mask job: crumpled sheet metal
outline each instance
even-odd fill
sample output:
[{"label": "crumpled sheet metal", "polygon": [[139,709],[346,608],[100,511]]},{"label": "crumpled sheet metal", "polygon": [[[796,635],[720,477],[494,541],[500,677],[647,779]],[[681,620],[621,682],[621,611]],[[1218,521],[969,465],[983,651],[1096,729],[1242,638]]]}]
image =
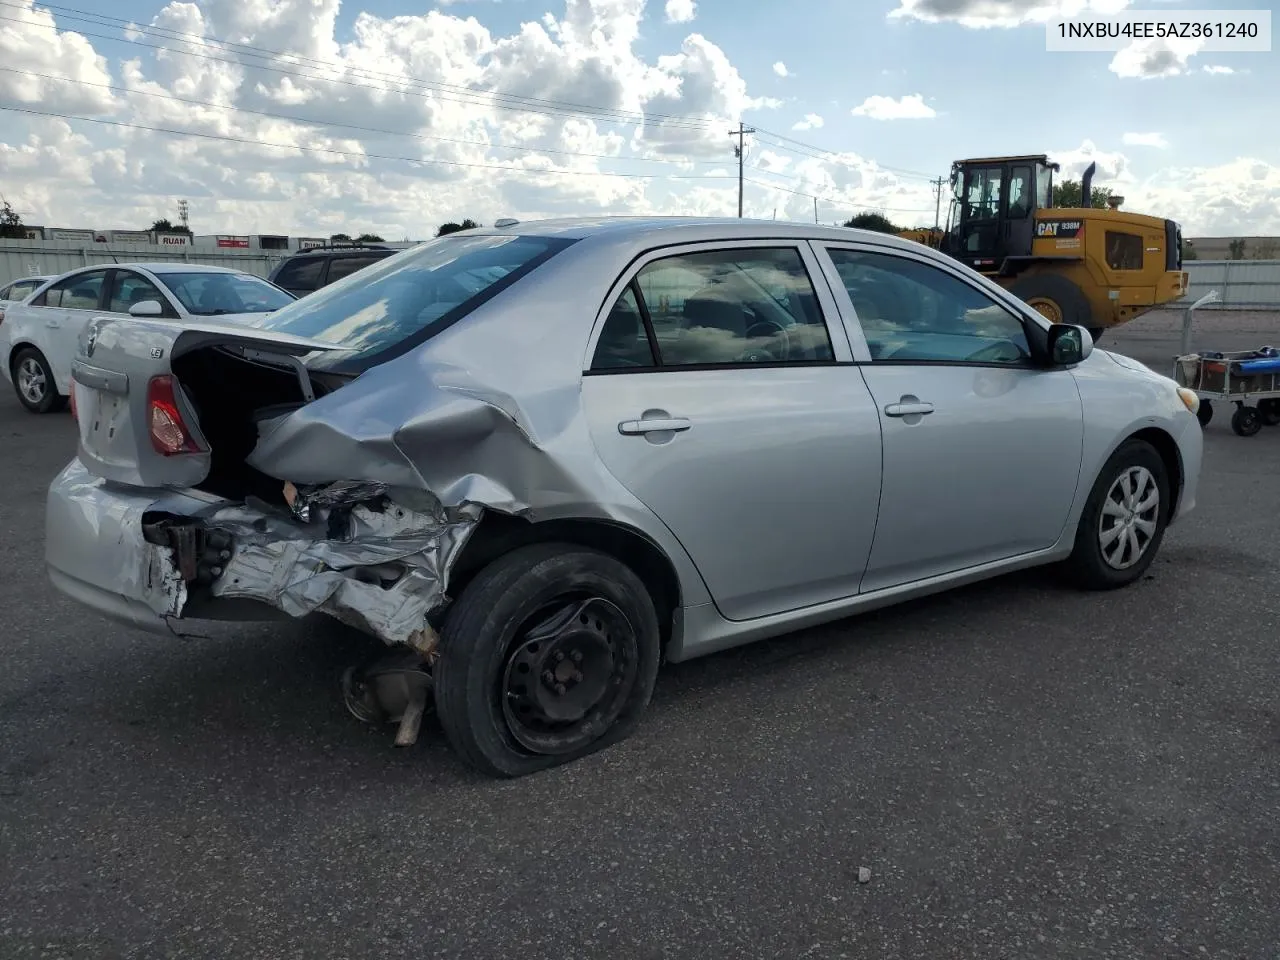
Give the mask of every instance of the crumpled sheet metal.
[{"label": "crumpled sheet metal", "polygon": [[[558,444],[582,410],[577,377],[566,377],[565,386],[535,383],[523,404],[510,392],[488,387],[467,367],[410,353],[369,371],[350,384],[292,413],[260,425],[260,438],[247,463],[266,474],[298,484],[325,484],[354,478],[431,491],[446,507],[473,504],[516,516],[534,509],[589,502],[595,498],[580,486],[581,462],[569,467],[584,451],[558,449]],[[478,349],[494,353],[492,342]]]},{"label": "crumpled sheet metal", "polygon": [[[428,653],[436,641],[425,618],[444,602],[449,570],[484,511],[475,504],[447,510],[424,491],[393,491],[381,485],[363,483],[356,485],[338,485],[301,498],[313,518],[308,523],[247,505],[224,508],[209,518],[209,525],[234,535],[234,554],[210,589],[215,597],[252,599],[264,602],[295,618],[321,611],[392,644],[406,644]],[[348,509],[343,537],[329,538],[329,510]],[[385,495],[385,509],[374,509],[372,501]]]}]

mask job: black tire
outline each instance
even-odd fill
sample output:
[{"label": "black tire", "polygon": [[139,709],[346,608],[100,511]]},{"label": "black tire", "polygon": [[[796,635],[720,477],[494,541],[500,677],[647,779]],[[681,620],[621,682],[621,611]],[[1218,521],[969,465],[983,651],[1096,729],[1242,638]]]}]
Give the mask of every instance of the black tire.
[{"label": "black tire", "polygon": [[1262,429],[1263,419],[1258,409],[1250,406],[1240,405],[1233,413],[1231,423],[1232,430],[1240,437],[1251,437],[1255,435]]},{"label": "black tire", "polygon": [[[440,657],[434,668],[434,697],[439,718],[450,745],[468,765],[492,777],[519,777],[574,760],[627,738],[636,730],[654,689],[660,658],[660,630],[654,604],[643,582],[629,567],[607,554],[570,544],[547,543],[519,548],[477,573],[448,611],[442,631]],[[516,719],[516,710],[539,712],[538,699],[553,700],[552,676],[542,690],[537,683],[549,676],[552,661],[533,667],[521,657],[550,655],[553,644],[579,644],[579,637],[594,652],[583,662],[598,667],[590,678],[579,672],[576,678],[587,690],[603,676],[601,698],[591,703],[586,722],[537,729]],[[545,617],[548,604],[559,602],[564,597],[565,609],[574,614],[580,601],[594,604],[594,613],[568,619],[555,639],[528,639],[532,620]],[[508,691],[518,687],[516,669],[524,670],[534,691],[523,699]],[[603,631],[598,613],[614,620]],[[594,659],[606,647],[614,652],[605,659]],[[582,655],[575,645],[571,656]]]},{"label": "black tire", "polygon": [[[25,409],[35,414],[45,414],[60,411],[66,407],[67,398],[58,393],[51,367],[41,351],[33,347],[25,347],[18,350],[12,357],[10,370],[16,396]],[[39,367],[43,379],[44,389],[38,400],[29,398],[20,386],[20,379],[22,368],[30,363]]]},{"label": "black tire", "polygon": [[[1157,451],[1144,440],[1130,439],[1121,444],[1099,472],[1085,505],[1078,525],[1073,552],[1065,563],[1066,572],[1081,588],[1091,590],[1108,590],[1126,586],[1140,579],[1148,569],[1160,547],[1171,510],[1169,478],[1163,461]],[[1160,496],[1153,516],[1146,516],[1147,521],[1154,523],[1154,532],[1146,541],[1136,561],[1121,570],[1109,563],[1103,552],[1102,531],[1103,511],[1113,487],[1125,473],[1138,469],[1145,470],[1153,480]]]},{"label": "black tire", "polygon": [[1201,427],[1207,427],[1212,420],[1214,411],[1211,401],[1207,399],[1201,399],[1196,415]]},{"label": "black tire", "polygon": [[[1063,323],[1084,326],[1092,331],[1102,329],[1093,323],[1092,311],[1084,294],[1074,282],[1062,276],[1050,273],[1036,273],[1021,276],[1010,286],[1010,293],[1029,303],[1036,298],[1052,301],[1057,307]],[[1094,336],[1095,343],[1101,334]]]},{"label": "black tire", "polygon": [[1259,401],[1258,406],[1258,410],[1263,424],[1267,426],[1273,426],[1280,425],[1280,399],[1274,398],[1268,398]]}]

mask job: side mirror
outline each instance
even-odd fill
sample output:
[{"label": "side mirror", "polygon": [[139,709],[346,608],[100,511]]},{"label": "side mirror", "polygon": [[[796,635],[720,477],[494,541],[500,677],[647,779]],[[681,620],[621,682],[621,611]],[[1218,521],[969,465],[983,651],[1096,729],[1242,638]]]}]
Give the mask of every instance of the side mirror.
[{"label": "side mirror", "polygon": [[142,317],[155,317],[162,316],[164,312],[162,304],[156,300],[152,299],[137,302],[130,307],[128,312],[131,316]]},{"label": "side mirror", "polygon": [[1094,345],[1092,337],[1084,327],[1070,324],[1052,324],[1048,332],[1048,352],[1051,363],[1056,366],[1069,366],[1082,362],[1090,356]]}]

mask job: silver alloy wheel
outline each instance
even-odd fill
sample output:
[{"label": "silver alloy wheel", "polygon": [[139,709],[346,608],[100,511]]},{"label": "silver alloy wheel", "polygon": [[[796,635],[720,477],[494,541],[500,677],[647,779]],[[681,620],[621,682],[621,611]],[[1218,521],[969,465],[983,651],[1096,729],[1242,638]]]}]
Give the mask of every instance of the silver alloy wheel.
[{"label": "silver alloy wheel", "polygon": [[1130,568],[1142,558],[1156,535],[1160,506],[1160,490],[1155,478],[1146,467],[1133,466],[1124,470],[1113,483],[1104,499],[1099,522],[1099,542],[1104,561],[1113,569],[1122,570]]},{"label": "silver alloy wheel", "polygon": [[32,356],[27,356],[19,364],[17,370],[17,386],[23,397],[32,405],[39,405],[44,400],[48,384],[43,368],[37,359]]}]

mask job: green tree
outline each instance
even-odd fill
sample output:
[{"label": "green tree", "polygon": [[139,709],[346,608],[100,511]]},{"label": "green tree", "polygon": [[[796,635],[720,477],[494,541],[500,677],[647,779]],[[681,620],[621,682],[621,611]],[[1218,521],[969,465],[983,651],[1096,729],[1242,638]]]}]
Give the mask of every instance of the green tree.
[{"label": "green tree", "polygon": [[461,223],[451,222],[446,222],[439,227],[436,236],[443,236],[452,233],[475,228],[479,226],[477,222],[467,217]]},{"label": "green tree", "polygon": [[[1082,200],[1082,189],[1080,181],[1066,179],[1053,186],[1053,206],[1061,208],[1079,208]],[[1106,208],[1108,199],[1112,196],[1111,188],[1093,186],[1090,191],[1093,208]]]},{"label": "green tree", "polygon": [[4,200],[0,210],[0,238],[11,239],[26,239],[28,235],[27,229],[18,213],[14,210],[8,201]]},{"label": "green tree", "polygon": [[384,242],[382,237],[373,233],[363,233],[356,238],[356,242],[373,243]]},{"label": "green tree", "polygon": [[1246,247],[1246,241],[1242,238],[1238,238],[1230,241],[1229,246],[1229,254],[1228,259],[1235,260],[1243,260]]},{"label": "green tree", "polygon": [[343,233],[335,233],[329,238],[331,243],[352,242],[352,238],[349,234]]},{"label": "green tree", "polygon": [[154,221],[149,230],[158,233],[191,234],[190,227],[183,225],[174,226],[168,218],[161,218]]},{"label": "green tree", "polygon": [[885,216],[879,213],[871,212],[864,212],[856,215],[844,223],[845,227],[862,229],[893,234],[901,232],[900,228],[894,224]]},{"label": "green tree", "polygon": [[1198,260],[1198,253],[1191,243],[1183,239],[1180,246],[1181,257],[1183,261]]},{"label": "green tree", "polygon": [[1250,259],[1259,260],[1270,260],[1277,259],[1280,254],[1280,248],[1274,240],[1265,240],[1254,245]]}]

